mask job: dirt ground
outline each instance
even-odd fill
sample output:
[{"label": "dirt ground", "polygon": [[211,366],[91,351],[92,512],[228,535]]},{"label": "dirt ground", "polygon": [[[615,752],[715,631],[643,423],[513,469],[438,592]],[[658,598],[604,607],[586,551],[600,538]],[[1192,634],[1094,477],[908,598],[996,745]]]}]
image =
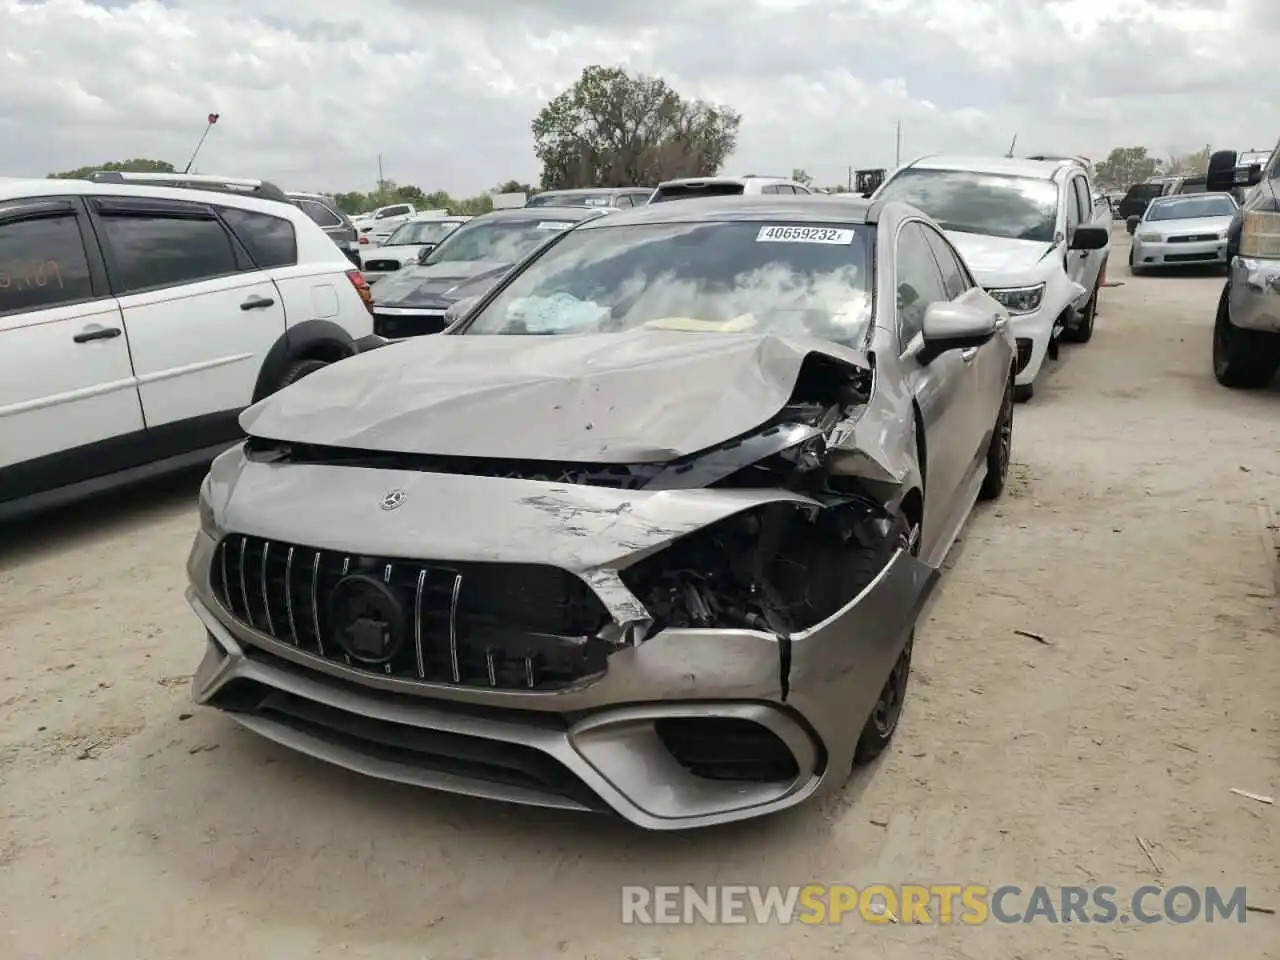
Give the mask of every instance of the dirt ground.
[{"label": "dirt ground", "polygon": [[[1146,883],[1247,886],[1250,904],[1280,910],[1280,809],[1232,794],[1230,788],[1280,795],[1280,610],[1267,514],[1280,506],[1280,390],[1247,395],[1218,387],[1209,373],[1209,337],[1220,277],[1134,277],[1115,266],[1092,343],[1065,349],[1034,401],[1017,409],[1014,476],[1004,500],[973,518],[917,643],[917,662],[903,725],[889,754],[836,799],[763,821],[680,836],[644,834],[610,820],[494,805],[375,782],[284,751],[189,703],[188,682],[203,642],[182,595],[198,478],[184,478],[0,533],[0,958],[311,958],[664,958],[734,960],[844,956],[892,958],[1280,958],[1280,915],[1248,912],[1246,924],[918,926],[622,926],[622,884],[962,883],[1113,884],[1124,894]],[[1145,837],[1162,875],[1138,846]]]}]

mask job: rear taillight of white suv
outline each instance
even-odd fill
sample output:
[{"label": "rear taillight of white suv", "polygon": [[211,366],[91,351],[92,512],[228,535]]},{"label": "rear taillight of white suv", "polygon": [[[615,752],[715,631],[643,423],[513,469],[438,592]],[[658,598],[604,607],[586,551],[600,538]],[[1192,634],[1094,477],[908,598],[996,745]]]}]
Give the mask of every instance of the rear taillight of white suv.
[{"label": "rear taillight of white suv", "polygon": [[347,277],[358,294],[369,312],[372,316],[373,310],[373,303],[371,290],[370,286],[359,270],[351,270],[346,272]]}]

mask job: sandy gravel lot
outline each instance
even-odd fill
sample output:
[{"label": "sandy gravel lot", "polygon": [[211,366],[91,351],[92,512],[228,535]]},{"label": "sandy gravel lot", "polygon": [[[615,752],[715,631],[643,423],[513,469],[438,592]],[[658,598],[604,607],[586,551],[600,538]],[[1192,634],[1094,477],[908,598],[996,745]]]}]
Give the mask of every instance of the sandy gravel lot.
[{"label": "sandy gravel lot", "polygon": [[[1280,639],[1273,552],[1265,546],[1266,509],[1280,509],[1280,390],[1247,396],[1218,387],[1209,374],[1209,334],[1220,278],[1132,277],[1115,266],[1092,344],[1066,348],[1047,385],[1017,415],[1012,489],[972,521],[921,636],[905,722],[889,755],[833,801],[765,821],[683,836],[641,834],[618,823],[445,797],[371,781],[283,751],[188,703],[187,681],[202,644],[181,592],[198,479],[184,478],[0,534],[0,958],[330,958],[664,958],[734,960],[844,956],[892,958],[1241,958],[1280,958],[1280,916],[1249,912],[1246,924],[895,926],[621,926],[619,888],[625,884],[866,882],[1112,884],[1125,893],[1147,882],[1248,886],[1250,904],[1280,910],[1280,808],[1237,797],[1230,788],[1280,795]],[[1138,846],[1137,835],[1149,839],[1161,877]],[[1052,646],[1013,633],[1017,628],[1042,634]]]}]

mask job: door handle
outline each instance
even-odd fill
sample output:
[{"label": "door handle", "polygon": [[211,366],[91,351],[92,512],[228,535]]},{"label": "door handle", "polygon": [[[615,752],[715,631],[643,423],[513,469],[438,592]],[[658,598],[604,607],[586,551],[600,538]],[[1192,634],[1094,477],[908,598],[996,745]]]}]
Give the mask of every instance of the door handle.
[{"label": "door handle", "polygon": [[90,327],[83,330],[73,336],[73,341],[78,344],[83,344],[91,341],[113,339],[121,335],[122,331],[120,328],[112,327],[108,328],[96,327]]},{"label": "door handle", "polygon": [[979,348],[975,346],[962,350],[960,354],[962,360],[966,363],[970,363],[974,360],[978,353]]},{"label": "door handle", "polygon": [[257,295],[253,295],[240,304],[240,309],[244,311],[267,308],[274,305],[275,300],[270,298],[265,298]]}]

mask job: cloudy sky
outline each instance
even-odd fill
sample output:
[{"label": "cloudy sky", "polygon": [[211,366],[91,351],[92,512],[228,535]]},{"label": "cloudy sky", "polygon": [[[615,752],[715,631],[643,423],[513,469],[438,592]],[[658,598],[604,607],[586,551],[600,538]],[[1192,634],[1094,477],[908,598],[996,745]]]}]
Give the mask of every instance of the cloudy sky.
[{"label": "cloudy sky", "polygon": [[1159,154],[1202,147],[1270,147],[1280,131],[1280,0],[665,0],[269,0],[0,0],[0,175],[28,175],[138,155],[185,165],[209,111],[222,114],[196,165],[201,171],[267,177],[297,190],[370,189],[377,177],[379,152],[388,178],[469,195],[509,178],[537,181],[528,123],[541,106],[593,62],[662,75],[682,93],[728,103],[744,115],[738,147],[727,172],[785,173],[802,166],[824,184],[844,181],[847,167],[893,165],[896,122],[902,121],[902,158],[929,151],[1004,152],[1016,131],[1019,149],[1104,155],[1114,145],[1142,144]]}]

